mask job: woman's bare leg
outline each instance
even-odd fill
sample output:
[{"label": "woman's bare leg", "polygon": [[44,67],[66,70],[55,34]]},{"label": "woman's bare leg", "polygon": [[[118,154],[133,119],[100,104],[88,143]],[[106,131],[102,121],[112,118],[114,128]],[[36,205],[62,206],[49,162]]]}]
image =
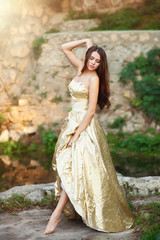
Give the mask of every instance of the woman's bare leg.
[{"label": "woman's bare leg", "polygon": [[68,200],[68,196],[64,190],[62,190],[60,198],[58,203],[55,209],[52,214],[48,223],[44,232],[45,235],[48,234],[52,233],[55,229],[57,225],[60,221],[61,219],[61,215],[62,211],[64,208]]}]

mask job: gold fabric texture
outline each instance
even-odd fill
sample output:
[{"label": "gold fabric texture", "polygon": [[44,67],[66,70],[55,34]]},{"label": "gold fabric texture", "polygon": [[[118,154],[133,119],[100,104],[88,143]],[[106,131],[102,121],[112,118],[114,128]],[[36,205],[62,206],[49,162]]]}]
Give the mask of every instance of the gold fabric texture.
[{"label": "gold fabric texture", "polygon": [[69,218],[75,218],[81,216],[85,224],[90,227],[99,231],[108,232],[117,232],[129,229],[133,224],[134,218],[122,189],[119,184],[114,166],[110,154],[105,134],[97,115],[95,113],[90,123],[87,127],[80,135],[77,141],[73,143],[71,147],[67,147],[67,144],[71,136],[75,133],[77,128],[83,119],[88,107],[88,100],[89,92],[87,88],[83,83],[72,80],[68,86],[72,99],[72,109],[68,114],[64,121],[63,125],[60,132],[53,157],[52,163],[53,169],[57,171],[57,180],[55,186],[55,190],[56,198],[59,199],[62,188],[65,190],[69,198],[69,200],[64,210],[65,215]]}]

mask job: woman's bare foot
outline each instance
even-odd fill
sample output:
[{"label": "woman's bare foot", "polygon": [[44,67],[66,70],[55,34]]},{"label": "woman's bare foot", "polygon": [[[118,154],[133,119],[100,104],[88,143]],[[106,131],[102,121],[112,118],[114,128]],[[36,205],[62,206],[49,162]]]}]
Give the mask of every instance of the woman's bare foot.
[{"label": "woman's bare foot", "polygon": [[44,235],[48,234],[53,233],[56,227],[61,220],[61,217],[55,213],[53,212],[47,225],[45,230],[43,234],[46,234]]}]

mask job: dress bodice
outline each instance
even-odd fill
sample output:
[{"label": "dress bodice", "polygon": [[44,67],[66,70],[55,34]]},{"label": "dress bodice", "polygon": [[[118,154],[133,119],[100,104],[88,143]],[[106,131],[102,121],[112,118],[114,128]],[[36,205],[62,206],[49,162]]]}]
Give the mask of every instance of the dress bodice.
[{"label": "dress bodice", "polygon": [[68,86],[70,94],[72,98],[72,111],[74,111],[87,110],[88,108],[88,101],[89,91],[84,83],[72,80],[69,84],[69,86]]}]

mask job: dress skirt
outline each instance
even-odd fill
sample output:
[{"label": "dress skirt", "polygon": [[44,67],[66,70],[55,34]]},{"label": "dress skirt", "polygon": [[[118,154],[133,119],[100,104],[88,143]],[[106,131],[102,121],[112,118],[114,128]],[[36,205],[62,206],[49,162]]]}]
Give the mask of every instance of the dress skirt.
[{"label": "dress skirt", "polygon": [[86,225],[99,231],[106,232],[117,232],[129,229],[133,224],[134,218],[127,201],[125,194],[118,181],[117,176],[111,157],[105,133],[99,120],[95,113],[90,123],[75,142],[69,147],[67,144],[72,135],[73,135],[83,119],[88,109],[88,90],[84,84],[72,80],[69,85],[69,90],[72,97],[72,109],[64,120],[56,145],[52,163],[53,170],[57,171],[57,180],[55,184],[55,191],[56,199],[59,199],[62,189],[64,189],[68,196],[69,200],[64,210],[65,215],[69,218],[75,218],[79,215]]}]

